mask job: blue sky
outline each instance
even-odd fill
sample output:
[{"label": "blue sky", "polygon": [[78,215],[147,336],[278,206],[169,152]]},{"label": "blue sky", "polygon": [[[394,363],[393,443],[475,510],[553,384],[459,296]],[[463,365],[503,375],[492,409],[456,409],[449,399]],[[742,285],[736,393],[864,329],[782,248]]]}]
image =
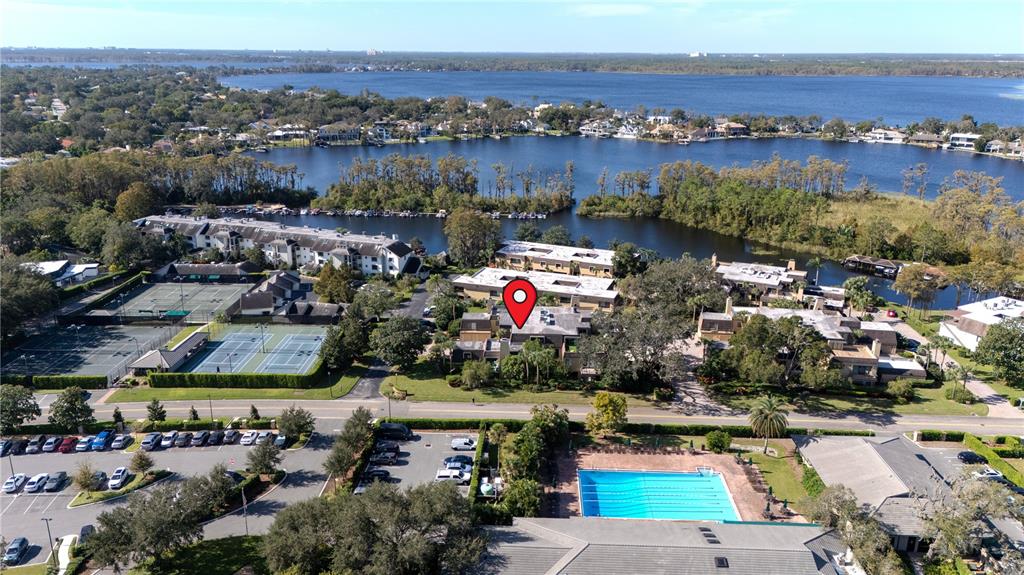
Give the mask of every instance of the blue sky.
[{"label": "blue sky", "polygon": [[139,48],[364,50],[570,52],[833,52],[1023,53],[1024,2],[1017,0],[586,0],[499,2],[491,0],[436,2],[328,0],[177,0],[173,1],[113,0],[0,0],[0,45],[9,46],[74,47],[113,46]]}]

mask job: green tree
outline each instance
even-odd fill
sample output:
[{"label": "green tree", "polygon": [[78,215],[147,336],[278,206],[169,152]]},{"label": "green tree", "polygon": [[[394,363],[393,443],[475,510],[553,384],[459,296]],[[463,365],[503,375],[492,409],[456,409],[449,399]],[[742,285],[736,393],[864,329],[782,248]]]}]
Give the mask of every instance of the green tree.
[{"label": "green tree", "polygon": [[115,408],[112,414],[112,420],[115,425],[122,424],[124,423],[123,415],[119,407],[115,405]]},{"label": "green tree", "polygon": [[130,221],[156,214],[160,211],[161,203],[158,196],[142,182],[133,182],[126,190],[117,196],[114,213],[115,217],[122,221]]},{"label": "green tree", "polygon": [[915,302],[921,303],[921,312],[923,312],[934,297],[936,292],[940,286],[937,280],[925,264],[914,264],[902,268],[893,284],[893,290],[907,295],[909,306],[913,309]]},{"label": "green tree", "polygon": [[41,416],[41,411],[34,397],[31,389],[23,386],[5,384],[0,386],[0,435],[9,436],[14,433],[25,423]]},{"label": "green tree", "polygon": [[466,361],[463,366],[461,377],[464,387],[468,389],[475,389],[486,386],[489,383],[493,370],[490,363],[484,360],[477,361]]},{"label": "green tree", "polygon": [[714,453],[723,453],[728,451],[731,446],[732,438],[729,433],[721,430],[714,430],[707,433],[705,437],[706,447]]},{"label": "green tree", "polygon": [[93,408],[86,403],[81,387],[69,387],[63,391],[50,406],[48,421],[60,429],[69,432],[79,431],[84,425],[96,422],[93,414]]},{"label": "green tree", "polygon": [[385,313],[397,304],[397,299],[392,289],[384,281],[375,280],[363,285],[356,293],[352,300],[352,305],[348,308],[347,313],[366,320],[382,317]]},{"label": "green tree", "polygon": [[769,395],[760,398],[751,410],[748,419],[754,435],[764,438],[764,453],[767,454],[769,437],[782,437],[788,427],[787,411],[783,407],[783,402],[774,396]]},{"label": "green tree", "polygon": [[242,258],[247,261],[258,266],[263,269],[270,267],[270,264],[263,250],[258,246],[254,245],[242,251],[241,254]]},{"label": "green tree", "polygon": [[55,307],[57,302],[57,290],[50,279],[32,269],[21,266],[22,260],[12,256],[5,256],[0,261],[0,328],[5,339],[21,330],[25,322],[46,312]]},{"label": "green tree", "polygon": [[221,215],[219,208],[214,204],[208,202],[199,203],[192,211],[192,215],[198,217],[215,218],[219,218]]},{"label": "green tree", "polygon": [[72,481],[76,487],[83,491],[92,491],[96,486],[93,477],[95,470],[88,461],[84,461],[77,464],[75,471],[72,475]]},{"label": "green tree", "polygon": [[589,237],[590,236],[582,235],[576,240],[576,245],[581,248],[589,249],[593,249],[595,246],[593,242]]},{"label": "green tree", "polygon": [[443,294],[435,296],[431,303],[434,305],[434,319],[437,326],[446,326],[452,323],[453,320],[460,319],[467,309],[464,300],[453,294]]},{"label": "green tree", "polygon": [[844,281],[843,287],[846,291],[846,298],[850,305],[855,310],[864,310],[874,303],[875,297],[874,293],[867,287],[868,279],[866,276],[853,276]]},{"label": "green tree", "polygon": [[429,335],[417,319],[405,316],[398,316],[390,319],[375,330],[372,334],[370,340],[370,346],[376,356],[389,365],[396,366],[402,370],[407,370],[414,364],[425,345],[431,341]]},{"label": "green tree", "polygon": [[847,124],[840,118],[835,118],[827,122],[823,127],[823,131],[825,135],[832,139],[843,139],[847,136],[848,130]]},{"label": "green tree", "polygon": [[97,205],[84,210],[71,218],[68,227],[68,232],[74,245],[80,249],[90,254],[99,255],[103,247],[105,233],[110,222],[111,214]]},{"label": "green tree", "polygon": [[528,241],[535,242],[541,239],[541,233],[536,223],[532,221],[528,221],[519,224],[514,233],[514,239],[521,241]]},{"label": "green tree", "polygon": [[249,419],[251,420],[258,421],[262,418],[257,408],[254,404],[250,404],[250,410]]},{"label": "green tree", "polygon": [[501,232],[500,223],[489,216],[478,211],[466,208],[458,208],[444,222],[444,232],[447,237],[450,257],[456,262],[464,266],[477,266],[486,264],[491,258],[501,239]]},{"label": "green tree", "polygon": [[146,452],[142,450],[138,450],[133,455],[129,463],[129,468],[132,472],[144,475],[148,473],[154,466],[154,462],[151,456]]},{"label": "green tree", "polygon": [[351,285],[352,278],[352,269],[344,266],[337,269],[328,261],[320,271],[317,281],[314,285],[314,292],[324,298],[331,303],[350,303],[354,296],[354,291]]},{"label": "green tree", "polygon": [[189,416],[189,420],[192,421],[198,421],[200,418],[198,413],[194,406],[190,406]]},{"label": "green tree", "polygon": [[569,246],[573,245],[571,237],[567,229],[561,225],[555,225],[544,231],[540,238],[540,242],[549,244]]},{"label": "green tree", "polygon": [[271,443],[267,442],[256,446],[248,452],[247,459],[249,468],[255,473],[262,475],[270,475],[274,473],[280,465],[281,461],[281,456],[280,449]]},{"label": "green tree", "polygon": [[585,423],[589,432],[598,435],[605,435],[616,432],[627,423],[627,403],[624,395],[601,391],[595,395],[593,402],[594,411],[587,414]]},{"label": "green tree", "polygon": [[887,388],[887,393],[899,402],[904,404],[912,402],[916,397],[916,390],[910,380],[902,379],[897,379],[888,383]]},{"label": "green tree", "polygon": [[946,561],[951,561],[970,554],[976,541],[983,536],[987,529],[986,522],[1004,518],[1010,514],[1009,501],[1013,500],[1008,489],[998,482],[974,480],[969,471],[953,481],[951,496],[938,502],[930,509],[925,518],[923,535],[933,540],[927,553],[928,558]]},{"label": "green tree", "polygon": [[167,416],[166,411],[159,399],[153,398],[147,406],[147,418],[151,421],[165,421]]},{"label": "green tree", "polygon": [[1003,378],[1011,385],[1024,388],[1024,318],[1012,318],[989,326],[985,335],[980,341],[974,357],[981,362],[994,366],[999,376]]},{"label": "green tree", "polygon": [[277,426],[280,432],[287,437],[296,439],[303,435],[309,435],[314,431],[316,420],[312,413],[302,407],[297,407],[293,404],[292,406],[285,408],[277,419]]},{"label": "green tree", "polygon": [[612,261],[613,267],[613,275],[618,278],[623,278],[632,275],[636,275],[642,273],[646,268],[647,262],[643,260],[636,245],[632,243],[626,242],[618,244],[614,248]]},{"label": "green tree", "polygon": [[107,224],[103,241],[102,258],[105,263],[127,270],[140,267],[150,256],[148,243],[135,226],[129,222]]},{"label": "green tree", "polygon": [[509,482],[502,495],[502,504],[508,514],[514,517],[539,517],[541,503],[540,496],[540,487],[536,480],[530,479],[517,479]]}]

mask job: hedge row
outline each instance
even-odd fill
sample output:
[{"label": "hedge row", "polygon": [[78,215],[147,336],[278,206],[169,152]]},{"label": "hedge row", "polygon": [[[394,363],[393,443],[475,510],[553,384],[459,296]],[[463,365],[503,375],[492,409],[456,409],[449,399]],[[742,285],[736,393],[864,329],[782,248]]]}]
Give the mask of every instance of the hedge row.
[{"label": "hedge row", "polygon": [[212,420],[208,419],[191,420],[185,419],[169,419],[162,421],[156,421],[146,420],[132,424],[132,429],[137,433],[180,431],[190,431],[213,430],[223,429],[226,421],[222,418]]},{"label": "hedge row", "polygon": [[[79,430],[68,430],[49,423],[42,424],[32,424],[20,426],[19,435],[29,436],[39,434],[53,435],[58,434],[77,434]],[[111,421],[102,421],[84,425],[84,434],[95,434],[106,429],[111,429],[116,428],[115,424]]]},{"label": "hedge row", "polygon": [[[390,418],[389,422],[402,423],[411,429],[440,430],[478,429],[482,426],[491,425],[498,423],[503,423],[508,431],[514,433],[518,432],[528,420],[510,419],[440,419],[418,418]],[[581,424],[577,422],[570,422],[570,430],[579,432],[583,429]]]},{"label": "hedge row", "polygon": [[1024,448],[1017,447],[1015,448],[993,448],[993,451],[1001,457],[1003,458],[1016,459],[1020,459],[1024,458]]},{"label": "hedge row", "polygon": [[195,373],[173,372],[157,372],[149,374],[149,385],[154,388],[195,387],[246,388],[280,388],[305,389],[313,387],[319,383],[321,364],[319,360],[311,372],[302,375],[286,374],[254,373]]},{"label": "hedge row", "polygon": [[141,284],[148,272],[140,272],[119,286],[118,289],[113,289],[105,293],[88,304],[84,311],[91,311],[102,307],[120,295],[126,293]]},{"label": "hedge row", "polygon": [[1019,486],[1024,487],[1024,474],[1005,461],[991,448],[984,443],[976,436],[969,434],[965,434],[963,441],[964,445],[987,458],[989,466],[1002,473],[1005,478],[1010,481]]},{"label": "hedge row", "polygon": [[474,461],[469,488],[468,500],[471,507],[475,503],[477,495],[479,491],[479,476],[486,439],[486,432],[489,427],[485,422],[480,422],[477,444],[474,457]]},{"label": "hedge row", "polygon": [[112,282],[118,278],[128,273],[127,271],[120,271],[112,274],[108,274],[74,286],[63,288],[61,292],[61,296],[62,298],[74,295],[83,292],[103,283]]},{"label": "hedge row", "polygon": [[949,441],[960,442],[964,440],[965,433],[958,431],[925,430],[924,430],[918,431],[918,439],[922,441]]},{"label": "hedge row", "polygon": [[106,376],[83,375],[37,375],[5,374],[0,379],[0,383],[30,387],[37,389],[66,389],[70,387],[78,387],[84,389],[106,389],[108,382]]}]

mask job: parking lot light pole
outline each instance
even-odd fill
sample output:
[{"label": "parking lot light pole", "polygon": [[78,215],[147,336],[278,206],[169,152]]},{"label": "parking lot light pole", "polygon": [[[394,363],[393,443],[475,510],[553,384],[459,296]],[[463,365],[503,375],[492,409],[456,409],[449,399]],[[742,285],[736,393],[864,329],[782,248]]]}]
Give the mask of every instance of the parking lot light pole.
[{"label": "parking lot light pole", "polygon": [[40,519],[46,523],[47,531],[51,549],[51,557],[54,563],[57,564],[57,559],[54,548],[52,534],[50,528],[50,521],[52,521],[52,518],[44,517]]},{"label": "parking lot light pole", "polygon": [[247,518],[247,501],[244,488],[241,491],[243,502],[243,520],[244,518],[246,536],[249,537],[249,532]]},{"label": "parking lot light pole", "polygon": [[9,452],[7,456],[8,457],[9,465],[11,469],[11,474],[14,475],[15,473],[12,456],[13,449],[12,447],[12,452]]},{"label": "parking lot light pole", "polygon": [[211,424],[214,419],[213,411],[212,406],[212,394],[208,394],[208,398],[210,414]]}]

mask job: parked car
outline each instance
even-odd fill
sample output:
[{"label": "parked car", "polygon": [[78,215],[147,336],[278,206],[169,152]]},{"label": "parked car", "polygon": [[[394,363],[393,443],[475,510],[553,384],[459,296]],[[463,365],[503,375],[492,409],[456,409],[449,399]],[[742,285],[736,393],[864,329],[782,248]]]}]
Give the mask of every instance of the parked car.
[{"label": "parked car", "polygon": [[16,565],[22,560],[29,547],[27,539],[23,537],[19,537],[12,540],[12,541],[5,550],[3,558],[4,565]]},{"label": "parked car", "polygon": [[438,469],[435,476],[435,481],[441,482],[446,481],[450,481],[461,485],[469,483],[471,476],[470,474],[460,470],[454,469]]},{"label": "parked car", "polygon": [[224,471],[224,475],[230,479],[236,484],[240,484],[246,478],[241,474],[237,472],[230,470]]},{"label": "parked car", "polygon": [[130,473],[126,467],[117,467],[108,482],[108,488],[114,490],[120,489],[125,486],[130,478]]},{"label": "parked car", "polygon": [[217,430],[211,432],[207,441],[207,445],[220,445],[224,440],[224,432]]},{"label": "parked car", "polygon": [[152,451],[160,447],[161,444],[162,434],[158,432],[150,432],[145,435],[140,445],[141,448],[146,451]]},{"label": "parked car", "polygon": [[91,486],[94,491],[104,490],[107,486],[108,481],[107,478],[107,474],[103,471],[96,471],[92,476]]},{"label": "parked car", "polygon": [[178,431],[172,431],[164,434],[161,439],[160,444],[160,448],[169,448],[173,447],[178,436]]},{"label": "parked car", "polygon": [[47,436],[42,434],[30,437],[26,446],[25,451],[26,453],[33,454],[40,453],[47,439]]},{"label": "parked car", "polygon": [[367,469],[364,473],[364,477],[370,480],[375,481],[388,481],[390,478],[390,473],[388,470],[380,468],[374,468],[372,467]]},{"label": "parked car", "polygon": [[210,436],[209,432],[204,430],[198,432],[192,437],[191,441],[191,445],[196,447],[205,445]]},{"label": "parked car", "polygon": [[28,443],[28,441],[24,439],[11,439],[11,445],[10,450],[8,454],[15,455],[20,455],[25,453]]},{"label": "parked car", "polygon": [[50,436],[43,445],[42,451],[48,453],[57,451],[64,439],[62,436]]},{"label": "parked car", "polygon": [[92,443],[91,448],[92,451],[103,451],[109,448],[115,434],[113,429],[103,430],[103,431],[96,435]]},{"label": "parked car", "polygon": [[274,436],[273,445],[281,449],[284,449],[287,443],[288,439],[284,434],[278,434]]},{"label": "parked car", "polygon": [[898,317],[897,312],[894,310],[887,310],[886,312],[886,316],[890,318],[894,318]]},{"label": "parked car", "polygon": [[394,453],[386,452],[381,452],[372,454],[368,462],[373,465],[396,465],[398,458]]},{"label": "parked car", "polygon": [[260,445],[265,444],[271,441],[272,432],[268,431],[260,431],[257,436],[255,440],[255,445]]},{"label": "parked car", "polygon": [[241,434],[238,430],[231,429],[224,431],[224,437],[223,442],[225,445],[232,444],[239,439]]},{"label": "parked car", "polygon": [[476,440],[472,438],[466,437],[460,437],[452,439],[451,444],[451,449],[456,450],[476,450]]},{"label": "parked car", "polygon": [[240,443],[247,446],[251,445],[255,442],[257,438],[258,432],[253,430],[244,432],[241,437]]},{"label": "parked car", "polygon": [[77,544],[80,545],[84,544],[92,535],[95,531],[95,527],[91,524],[85,524],[80,530],[79,536]]},{"label": "parked car", "polygon": [[379,433],[381,437],[389,439],[404,440],[411,440],[413,436],[412,432],[406,425],[398,423],[392,423],[386,422],[379,425]]},{"label": "parked car", "polygon": [[446,463],[444,469],[453,469],[467,472],[468,473],[472,473],[472,465],[469,465],[457,462]]},{"label": "parked car", "polygon": [[56,492],[62,490],[66,483],[68,478],[67,472],[59,471],[51,474],[44,487],[45,492]]},{"label": "parked car", "polygon": [[27,476],[22,473],[17,473],[10,476],[4,483],[2,488],[3,492],[9,494],[14,493],[21,489],[26,482]]},{"label": "parked car", "polygon": [[95,439],[95,436],[86,436],[78,440],[76,444],[75,449],[76,452],[85,452],[89,451]]},{"label": "parked car", "polygon": [[188,447],[192,441],[193,435],[191,432],[183,432],[178,434],[173,444],[177,447]]},{"label": "parked car", "polygon": [[79,438],[74,436],[71,436],[64,438],[60,445],[57,449],[58,452],[63,453],[71,453],[76,451],[77,445],[79,441]]},{"label": "parked car", "polygon": [[990,467],[986,466],[983,469],[973,472],[973,476],[976,478],[994,480],[999,481],[1003,480],[1003,474],[1000,472]]},{"label": "parked car", "polygon": [[3,439],[5,440],[0,440],[0,457],[6,457],[11,449],[13,444],[11,440]]},{"label": "parked car", "polygon": [[443,461],[446,467],[454,463],[472,466],[474,462],[473,457],[467,455],[463,455],[459,454],[461,455],[457,455],[446,457]]},{"label": "parked car", "polygon": [[972,451],[960,451],[957,456],[960,461],[966,464],[987,464],[988,462],[987,458]]},{"label": "parked car", "polygon": [[133,441],[133,437],[128,434],[120,434],[116,435],[110,445],[111,449],[115,449],[119,450],[124,449],[130,445]]},{"label": "parked car", "polygon": [[394,453],[396,456],[400,454],[400,446],[397,442],[391,441],[380,441],[375,444],[374,448],[374,452],[387,452]]},{"label": "parked car", "polygon": [[32,477],[25,486],[25,492],[33,493],[41,491],[49,478],[48,473],[39,473]]}]

